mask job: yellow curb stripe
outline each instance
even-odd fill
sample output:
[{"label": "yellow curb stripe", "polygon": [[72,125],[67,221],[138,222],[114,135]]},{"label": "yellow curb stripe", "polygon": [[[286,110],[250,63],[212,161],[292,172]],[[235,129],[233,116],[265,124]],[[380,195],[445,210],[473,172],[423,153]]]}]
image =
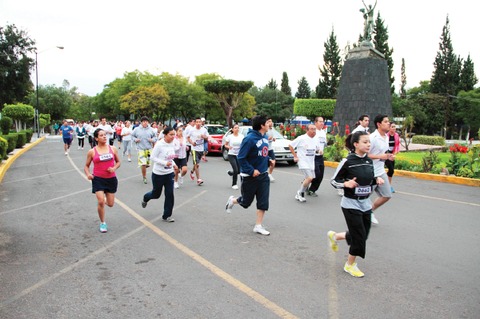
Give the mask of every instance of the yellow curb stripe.
[{"label": "yellow curb stripe", "polygon": [[15,160],[28,150],[40,143],[45,139],[45,137],[41,137],[41,138],[32,143],[26,144],[23,148],[19,150],[14,154],[8,157],[6,161],[1,163],[0,164],[0,183],[1,183],[8,169],[12,164]]}]

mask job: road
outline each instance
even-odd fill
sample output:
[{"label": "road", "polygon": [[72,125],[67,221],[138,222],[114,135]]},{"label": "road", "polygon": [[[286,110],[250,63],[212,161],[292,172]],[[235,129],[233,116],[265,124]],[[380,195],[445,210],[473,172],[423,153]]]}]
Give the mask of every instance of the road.
[{"label": "road", "polygon": [[342,270],[349,248],[342,242],[337,253],[330,251],[326,236],[327,230],[344,231],[346,227],[339,204],[340,198],[328,182],[335,171],[328,166],[317,198],[308,197],[306,204],[295,201],[294,196],[302,177],[297,167],[279,164],[274,173],[276,180],[271,186],[270,208],[263,222],[272,235],[263,237],[252,232],[255,219],[255,208],[244,209],[236,205],[230,215],[223,212],[227,196],[240,193],[230,188],[230,177],[225,173],[230,165],[219,156],[211,156],[200,166],[205,185],[199,187],[189,180],[175,193],[174,223],[162,223],[163,196],[142,209],[140,203],[143,194],[151,189],[151,184],[144,185],[137,164],[124,162],[118,171],[119,187],[115,207],[106,209],[109,233],[99,233],[95,198],[82,172],[87,150],[72,149],[70,156],[64,156],[61,141],[50,137],[16,160],[6,174],[0,188],[0,318],[355,318],[477,318],[480,311],[480,272],[476,271],[479,264],[480,193],[478,188],[398,177],[394,177],[395,197],[375,214],[381,223],[371,231],[365,260],[359,260],[359,268],[366,273],[364,278],[353,278]]}]

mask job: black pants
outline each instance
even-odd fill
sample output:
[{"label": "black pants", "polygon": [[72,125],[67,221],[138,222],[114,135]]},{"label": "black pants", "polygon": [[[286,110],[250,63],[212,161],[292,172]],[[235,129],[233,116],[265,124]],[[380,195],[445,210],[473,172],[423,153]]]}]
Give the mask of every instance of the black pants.
[{"label": "black pants", "polygon": [[237,185],[238,174],[240,173],[240,169],[237,157],[236,155],[228,155],[228,159],[232,167],[232,171],[230,171],[232,174],[232,186]]},{"label": "black pants", "polygon": [[367,240],[371,225],[371,215],[372,211],[362,212],[358,210],[354,209],[348,209],[341,207],[347,224],[348,230],[346,233],[346,241],[350,247],[349,254],[353,256],[358,256],[365,259],[366,249],[366,240]]},{"label": "black pants", "polygon": [[395,161],[385,160],[385,165],[388,169],[387,176],[392,177],[393,177],[394,173],[395,163]]},{"label": "black pants", "polygon": [[312,181],[309,188],[309,191],[314,192],[316,192],[319,188],[324,176],[324,172],[325,168],[324,163],[324,159],[323,155],[318,155],[320,156],[315,156],[315,177]]},{"label": "black pants", "polygon": [[83,148],[84,146],[84,138],[77,138],[78,140],[78,146]]}]

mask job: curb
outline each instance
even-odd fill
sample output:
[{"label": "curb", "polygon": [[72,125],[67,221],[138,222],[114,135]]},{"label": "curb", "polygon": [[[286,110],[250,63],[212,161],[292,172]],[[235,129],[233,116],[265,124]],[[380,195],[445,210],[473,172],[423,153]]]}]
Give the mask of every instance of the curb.
[{"label": "curb", "polygon": [[10,155],[7,159],[7,160],[1,162],[0,165],[0,183],[1,183],[6,172],[15,160],[28,150],[40,143],[45,139],[45,136],[44,136],[31,143],[26,144],[22,149],[18,149],[14,150],[14,154]]},{"label": "curb", "polygon": [[[480,187],[480,179],[476,179],[460,177],[435,174],[414,172],[401,170],[395,170],[395,175],[398,176],[408,177],[425,180],[429,180],[439,182],[449,183],[470,186],[476,187]],[[340,164],[337,162],[325,161],[325,166],[335,168]]]}]

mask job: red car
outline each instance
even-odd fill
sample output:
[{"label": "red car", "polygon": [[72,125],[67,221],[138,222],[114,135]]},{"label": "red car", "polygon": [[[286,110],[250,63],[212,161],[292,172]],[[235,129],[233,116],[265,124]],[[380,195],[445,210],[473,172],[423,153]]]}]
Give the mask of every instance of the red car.
[{"label": "red car", "polygon": [[222,151],[222,140],[225,133],[227,132],[228,128],[222,125],[218,124],[207,124],[203,126],[207,129],[207,130],[209,134],[208,145],[208,152],[211,153],[219,153],[219,155]]}]

